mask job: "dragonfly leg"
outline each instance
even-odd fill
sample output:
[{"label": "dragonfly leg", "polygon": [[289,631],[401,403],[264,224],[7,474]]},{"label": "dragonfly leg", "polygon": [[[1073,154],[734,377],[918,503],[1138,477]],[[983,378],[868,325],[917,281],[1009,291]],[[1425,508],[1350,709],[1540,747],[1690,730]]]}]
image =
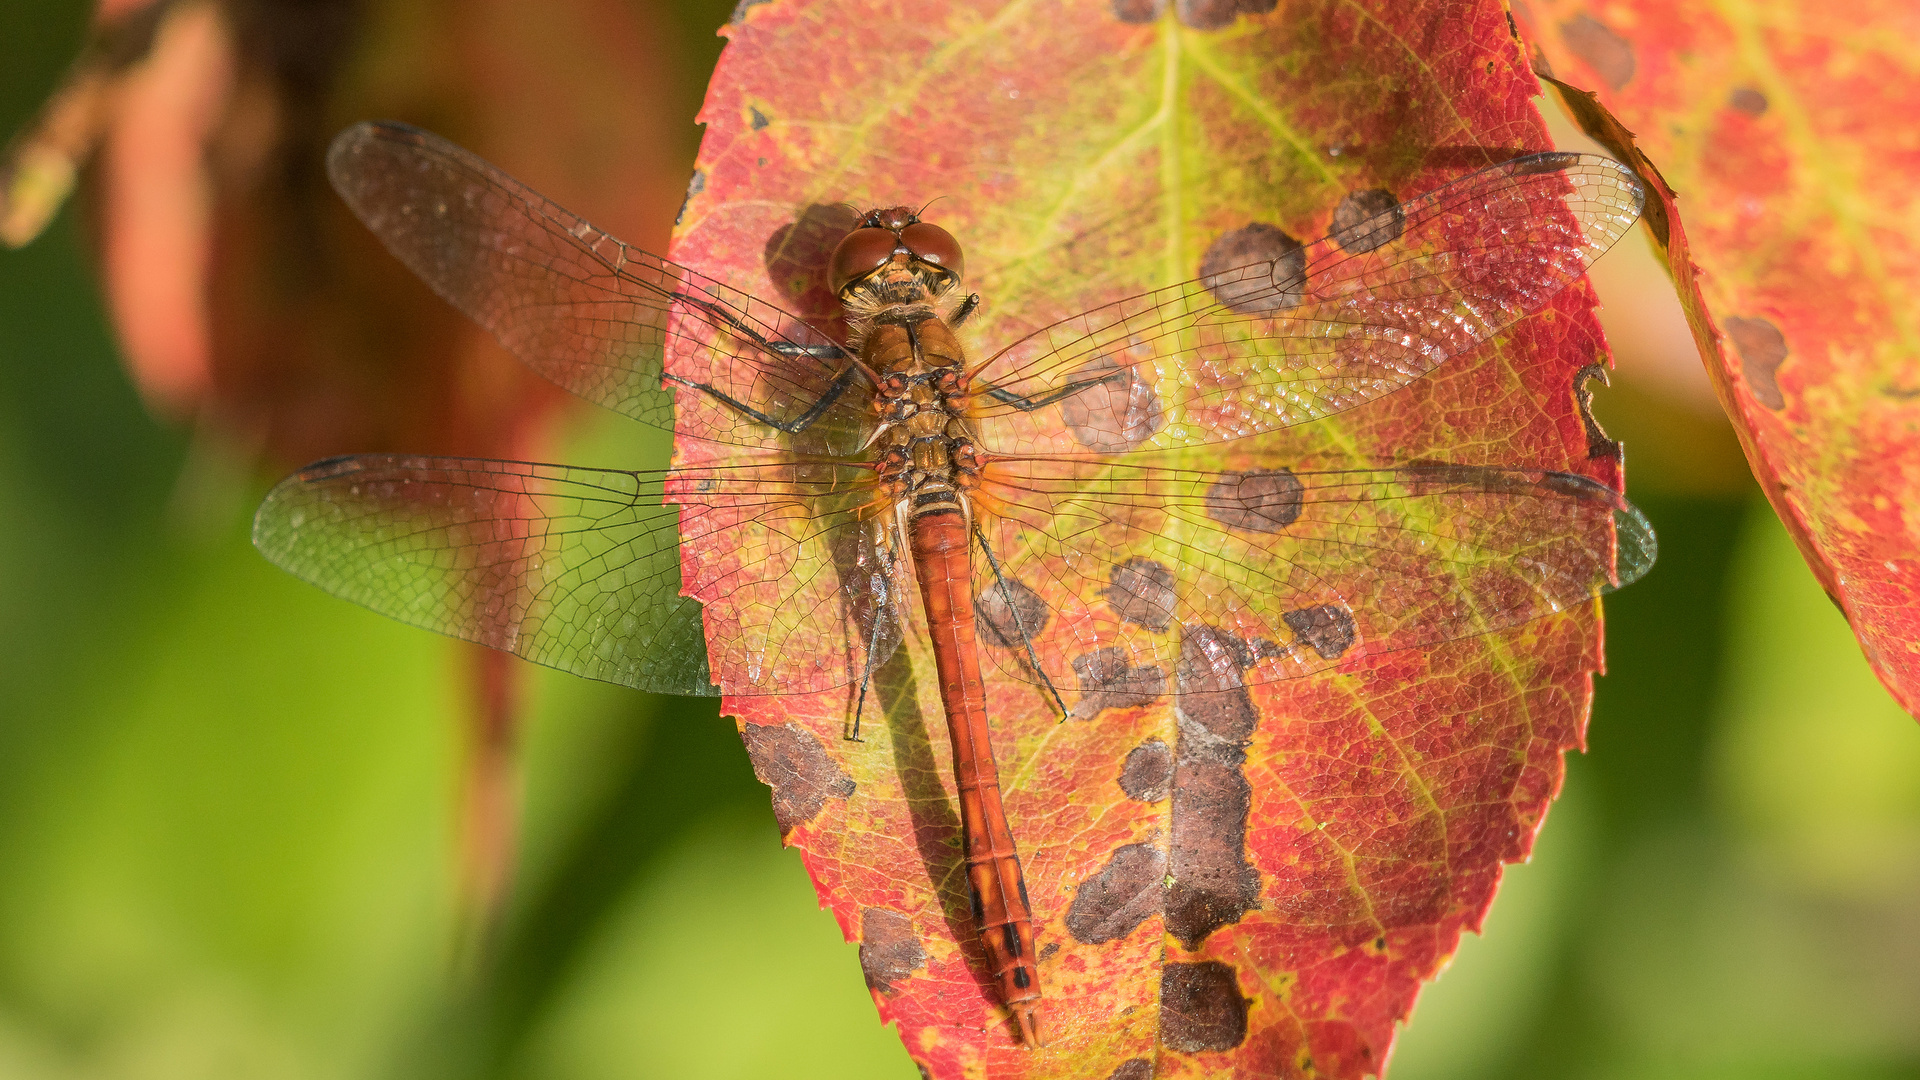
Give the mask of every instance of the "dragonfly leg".
[{"label": "dragonfly leg", "polygon": [[1056,687],[1039,663],[1031,641],[1031,635],[1025,626],[1001,568],[1000,562],[991,550],[984,535],[976,525],[971,529],[994,575],[996,587],[1023,643],[1032,668],[1039,676],[1061,713],[1061,723],[1068,719],[1068,711]]},{"label": "dragonfly leg", "polygon": [[822,359],[853,359],[844,348],[830,343],[823,345],[804,345],[782,341],[772,342],[747,325],[721,304],[683,293],[673,292],[668,297],[704,312],[723,323],[732,331],[759,346],[777,354],[792,358],[803,357]]},{"label": "dragonfly leg", "polygon": [[826,393],[805,412],[791,421],[783,421],[755,409],[708,384],[695,382],[670,374],[663,374],[661,381],[701,391],[748,417],[788,434],[797,434],[810,426],[851,386],[855,376],[865,370],[863,365],[854,364],[844,369],[829,387]]},{"label": "dragonfly leg", "polygon": [[982,391],[989,397],[1023,411],[1033,411],[1058,402],[1087,388],[1130,378],[1130,369],[1120,368],[1096,378],[1079,380],[1043,394],[1031,397],[1020,395],[996,386],[988,386]]},{"label": "dragonfly leg", "polygon": [[980,293],[972,293],[966,297],[947,320],[949,325],[956,328],[960,326],[974,314],[980,306],[982,298]]}]

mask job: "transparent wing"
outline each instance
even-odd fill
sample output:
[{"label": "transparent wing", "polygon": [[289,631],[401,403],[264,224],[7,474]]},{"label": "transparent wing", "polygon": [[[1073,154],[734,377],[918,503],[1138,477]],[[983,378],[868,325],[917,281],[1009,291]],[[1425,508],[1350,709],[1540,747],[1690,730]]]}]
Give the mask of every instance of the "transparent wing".
[{"label": "transparent wing", "polygon": [[1474,173],[1303,246],[1281,252],[1277,231],[1247,240],[1263,257],[1192,281],[1096,309],[1033,333],[982,363],[975,373],[976,425],[986,450],[1009,454],[1113,452],[1179,447],[1240,438],[1336,413],[1404,386],[1546,304],[1622,236],[1640,215],[1643,191],[1629,170],[1607,158],[1571,152],[1524,156]]},{"label": "transparent wing", "polygon": [[842,455],[858,450],[872,426],[871,387],[852,375],[848,360],[836,344],[793,315],[683,267],[624,244],[541,196],[480,158],[435,135],[402,125],[363,123],[340,134],[328,154],[328,174],[348,205],[399,259],[541,375],[578,395],[665,430],[674,430],[674,392],[722,396],[744,407],[702,411],[703,428],[683,433],[740,445]]},{"label": "transparent wing", "polygon": [[[869,471],[774,463],[690,472],[617,472],[515,462],[369,454],[321,461],[277,484],[255,515],[254,543],[272,562],[334,594],[405,622],[504,650],[574,674],[660,692],[693,695],[815,692],[854,681],[867,669],[869,646],[881,663],[899,642],[898,606],[890,579],[862,571],[877,562],[859,518]],[[696,582],[682,579],[680,544],[723,531],[741,558],[727,566],[707,565]],[[711,668],[701,626],[703,604],[726,611],[740,629],[714,651]]]},{"label": "transparent wing", "polygon": [[1229,642],[1245,683],[1302,676],[1351,658],[1486,634],[1581,604],[1643,576],[1655,558],[1654,536],[1643,515],[1605,485],[1575,474],[1443,464],[1360,470],[1219,472],[1083,461],[1029,459],[993,462],[981,489],[993,516],[983,515],[982,538],[994,557],[976,560],[975,591],[988,651],[1009,674],[1032,680],[1035,662],[1060,691],[1119,693],[1129,682],[1150,686],[1176,670],[1184,635],[1205,628],[1214,641]]}]

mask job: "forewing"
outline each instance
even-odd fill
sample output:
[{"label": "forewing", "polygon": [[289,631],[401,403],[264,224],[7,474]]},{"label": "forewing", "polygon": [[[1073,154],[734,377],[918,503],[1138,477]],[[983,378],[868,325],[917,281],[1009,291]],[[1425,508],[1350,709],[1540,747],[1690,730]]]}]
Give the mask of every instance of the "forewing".
[{"label": "forewing", "polygon": [[531,190],[489,163],[438,136],[402,125],[362,123],[340,134],[328,154],[328,174],[345,201],[398,258],[540,374],[578,395],[665,430],[674,431],[674,394],[721,394],[781,425],[812,417],[804,430],[792,436],[736,407],[702,412],[703,430],[685,433],[741,445],[842,455],[858,449],[871,427],[870,386],[841,378],[849,363],[833,342],[793,315],[676,264],[625,244]]},{"label": "forewing", "polygon": [[[890,649],[899,637],[890,593],[874,598],[871,579],[790,573],[812,543],[857,546],[862,535],[832,490],[841,476],[797,477],[789,464],[771,463],[691,474],[606,471],[518,462],[371,454],[318,462],[275,486],[255,516],[254,543],[274,563],[328,591],[405,622],[504,650],[574,674],[660,692],[691,695],[811,692],[846,683],[865,671],[868,642]],[[729,665],[714,679],[702,632],[702,604],[776,592],[762,619],[726,648],[754,650],[760,658],[754,681],[742,684]],[[729,529],[736,546],[754,557],[697,583],[682,581],[680,536]],[[802,637],[811,649],[783,648]]]},{"label": "forewing", "polygon": [[1182,636],[1203,629],[1228,648],[1245,684],[1303,676],[1348,659],[1486,634],[1578,605],[1640,577],[1653,564],[1654,537],[1643,516],[1614,491],[1575,474],[1440,464],[1355,470],[1214,472],[1090,461],[1027,459],[992,463],[981,491],[994,510],[981,532],[994,557],[976,560],[976,596],[988,651],[1009,674],[1033,680],[1037,666],[1059,691],[1082,693],[1081,708],[1098,708],[1156,694],[1181,657]]},{"label": "forewing", "polygon": [[1005,454],[1114,452],[1171,448],[1235,439],[1324,417],[1397,390],[1540,308],[1618,240],[1639,216],[1643,190],[1629,171],[1606,157],[1557,152],[1524,156],[1471,174],[1291,251],[1109,305],[1042,329],[990,358],[975,374],[977,428],[986,449]]}]

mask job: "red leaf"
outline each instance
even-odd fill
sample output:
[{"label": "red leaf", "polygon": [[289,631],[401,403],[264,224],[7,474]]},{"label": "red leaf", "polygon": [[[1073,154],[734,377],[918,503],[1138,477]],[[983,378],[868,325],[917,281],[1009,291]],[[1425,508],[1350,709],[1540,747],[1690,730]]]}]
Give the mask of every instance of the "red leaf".
[{"label": "red leaf", "polygon": [[1820,8],[1801,3],[1763,12],[1690,2],[1535,0],[1521,12],[1543,57],[1562,78],[1597,89],[1599,100],[1631,130],[1689,209],[1689,230],[1674,235],[1665,251],[1707,366],[1763,489],[1827,592],[1844,611],[1880,679],[1910,714],[1920,709],[1919,532],[1911,509],[1920,505],[1920,343],[1910,311],[1920,276],[1911,219],[1920,167],[1901,121],[1920,92],[1909,48],[1920,28],[1911,5],[1887,2],[1848,6],[1840,36]]},{"label": "red leaf", "polygon": [[[863,743],[843,741],[853,692],[727,699],[822,896],[861,951],[878,1007],[932,1077],[1367,1076],[1384,1068],[1396,1022],[1491,901],[1502,863],[1523,858],[1561,776],[1561,753],[1579,743],[1600,651],[1596,609],[1586,606],[1484,637],[1351,659],[1332,671],[1242,689],[1088,656],[1082,683],[1108,671],[1105,697],[1061,723],[1034,685],[988,675],[996,751],[1038,921],[1047,1047],[1028,1052],[1011,1039],[970,922],[946,739],[922,634],[878,678]],[[1500,5],[1176,3],[908,4],[879,0],[806,5],[770,0],[740,7],[702,114],[708,132],[675,242],[674,257],[747,292],[775,300],[839,333],[824,264],[857,206],[919,205],[965,245],[968,280],[987,300],[967,345],[981,359],[1039,325],[1210,272],[1209,252],[1323,235],[1381,207],[1548,142],[1529,97],[1538,91]],[[1395,393],[1260,443],[1303,462],[1438,462],[1573,471],[1619,487],[1618,451],[1581,411],[1583,384],[1607,359],[1585,284],[1573,285],[1509,334]],[[761,556],[716,533],[687,539],[685,580],[697,584]],[[705,610],[710,642],[738,642],[747,600],[726,596]],[[1168,417],[1114,394],[1132,444],[1167,429]],[[1216,470],[1247,469],[1255,451],[1239,444],[1182,452]],[[1189,628],[1182,650],[1228,649],[1232,640]],[[681,440],[682,465],[733,453]]]}]

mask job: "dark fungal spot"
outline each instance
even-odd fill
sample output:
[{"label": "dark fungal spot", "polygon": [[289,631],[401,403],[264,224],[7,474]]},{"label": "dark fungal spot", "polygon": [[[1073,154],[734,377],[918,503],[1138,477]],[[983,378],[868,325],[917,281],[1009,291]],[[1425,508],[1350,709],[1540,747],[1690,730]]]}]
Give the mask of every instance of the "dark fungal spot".
[{"label": "dark fungal spot", "polygon": [[1349,193],[1336,208],[1333,219],[1333,238],[1343,250],[1355,254],[1374,250],[1399,238],[1405,228],[1404,210],[1391,192],[1384,189],[1368,189]]},{"label": "dark fungal spot", "polygon": [[816,735],[792,723],[784,725],[744,725],[743,737],[756,777],[772,788],[773,809],[783,836],[795,826],[811,820],[830,798],[849,798],[857,788],[853,780],[829,757]]},{"label": "dark fungal spot", "polygon": [[1290,470],[1283,469],[1227,474],[1209,486],[1204,498],[1207,515],[1229,528],[1262,533],[1278,533],[1298,519],[1301,510],[1304,487]]},{"label": "dark fungal spot", "polygon": [[1757,117],[1762,115],[1767,111],[1769,103],[1764,94],[1752,87],[1738,87],[1731,92],[1728,99],[1729,107],[1747,115]]},{"label": "dark fungal spot", "polygon": [[1166,799],[1170,793],[1174,767],[1173,753],[1164,741],[1153,737],[1129,752],[1117,782],[1127,797],[1141,802],[1154,803]]},{"label": "dark fungal spot", "polygon": [[1111,8],[1116,18],[1123,23],[1136,24],[1148,24],[1158,21],[1164,12],[1166,0],[1111,0]]},{"label": "dark fungal spot", "polygon": [[1611,385],[1605,366],[1596,363],[1585,366],[1575,373],[1573,387],[1576,406],[1585,428],[1588,442],[1588,456],[1590,460],[1619,460],[1624,453],[1620,443],[1609,438],[1599,424],[1592,411],[1594,393],[1588,384],[1597,381],[1603,389]]},{"label": "dark fungal spot", "polygon": [[1162,1043],[1175,1050],[1188,1053],[1231,1050],[1246,1039],[1248,999],[1241,993],[1233,967],[1215,960],[1195,963],[1169,963],[1162,969],[1160,1035]]},{"label": "dark fungal spot", "polygon": [[1303,300],[1305,283],[1305,254],[1299,241],[1271,224],[1255,222],[1217,237],[1205,252],[1198,271],[1203,284],[1221,305],[1240,314],[1262,314],[1291,308]]},{"label": "dark fungal spot", "polygon": [[680,224],[684,218],[686,210],[692,199],[703,192],[706,180],[703,170],[696,169],[691,176],[682,205],[676,216],[675,222],[676,226]]},{"label": "dark fungal spot", "polygon": [[862,939],[859,948],[859,959],[868,987],[884,993],[892,992],[896,983],[903,981],[925,965],[927,956],[913,929],[911,919],[902,913],[871,907],[862,910]]},{"label": "dark fungal spot", "polygon": [[1173,575],[1164,565],[1149,559],[1135,557],[1113,568],[1108,585],[1101,593],[1122,620],[1158,633],[1169,629],[1174,608]]},{"label": "dark fungal spot", "polygon": [[1175,0],[1175,15],[1183,25],[1196,30],[1216,30],[1231,25],[1240,14],[1261,14],[1272,11],[1277,6],[1277,0]]},{"label": "dark fungal spot", "polygon": [[752,130],[759,130],[763,129],[769,125],[769,121],[765,114],[756,108],[750,107],[749,111],[750,115],[750,126]]},{"label": "dark fungal spot", "polygon": [[1006,577],[988,582],[976,600],[976,612],[986,628],[989,642],[1004,648],[1021,648],[1045,629],[1051,614],[1046,604],[1036,592],[1017,579]]},{"label": "dark fungal spot", "polygon": [[1339,659],[1356,641],[1356,629],[1351,614],[1343,607],[1335,605],[1320,605],[1287,612],[1282,615],[1283,622],[1294,635],[1295,642],[1311,648],[1324,660]]},{"label": "dark fungal spot", "polygon": [[1061,401],[1063,421],[1079,443],[1096,452],[1122,452],[1134,449],[1161,429],[1166,418],[1158,396],[1144,378],[1133,367],[1123,367],[1109,359],[1102,359],[1069,375],[1069,383],[1087,384]]},{"label": "dark fungal spot", "polygon": [[1153,1080],[1154,1072],[1152,1061],[1144,1058],[1134,1058],[1123,1062],[1110,1073],[1107,1080]]},{"label": "dark fungal spot", "polygon": [[1784,408],[1785,401],[1777,381],[1777,370],[1787,357],[1788,347],[1780,330],[1771,322],[1762,318],[1729,317],[1724,325],[1740,356],[1743,376],[1756,401],[1775,412]]},{"label": "dark fungal spot", "polygon": [[1175,714],[1179,725],[1171,799],[1168,870],[1173,882],[1166,888],[1166,930],[1190,950],[1216,930],[1237,921],[1258,903],[1259,875],[1246,861],[1246,830],[1252,791],[1244,774],[1245,752],[1259,720],[1242,680],[1238,641],[1210,627],[1188,627],[1183,635]]},{"label": "dark fungal spot", "polygon": [[1131,655],[1125,648],[1110,645],[1072,659],[1072,666],[1079,679],[1082,696],[1073,709],[1072,716],[1077,719],[1091,719],[1106,709],[1145,706],[1159,699],[1165,691],[1165,673],[1158,667],[1142,667],[1130,665]]},{"label": "dark fungal spot", "polygon": [[1166,856],[1156,844],[1136,843],[1119,847],[1100,871],[1081,884],[1065,919],[1066,928],[1075,939],[1085,944],[1098,944],[1125,937],[1152,915],[1160,913],[1163,900],[1163,883],[1167,870]]},{"label": "dark fungal spot", "polygon": [[1056,941],[1049,943],[1041,948],[1039,952],[1039,960],[1043,962],[1048,961],[1060,951],[1060,944]]},{"label": "dark fungal spot", "polygon": [[1559,25],[1562,37],[1569,50],[1584,61],[1614,90],[1622,88],[1635,74],[1637,63],[1632,43],[1590,15],[1583,13]]}]

